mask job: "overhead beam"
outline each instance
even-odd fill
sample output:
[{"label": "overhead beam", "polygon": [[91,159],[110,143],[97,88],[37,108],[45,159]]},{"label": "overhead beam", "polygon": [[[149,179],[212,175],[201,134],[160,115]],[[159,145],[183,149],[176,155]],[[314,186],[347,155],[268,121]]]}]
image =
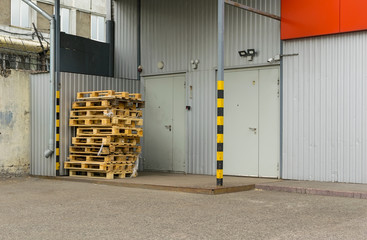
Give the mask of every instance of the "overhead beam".
[{"label": "overhead beam", "polygon": [[274,14],[272,14],[256,9],[240,3],[229,0],[225,0],[225,3],[244,10],[257,14],[270,18],[276,20],[280,21],[281,19],[281,17]]}]

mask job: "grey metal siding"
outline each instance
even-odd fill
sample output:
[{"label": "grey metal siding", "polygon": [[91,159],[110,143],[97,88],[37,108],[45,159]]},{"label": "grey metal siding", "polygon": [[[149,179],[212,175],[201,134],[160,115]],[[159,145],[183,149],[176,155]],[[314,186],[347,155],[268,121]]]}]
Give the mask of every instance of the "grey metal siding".
[{"label": "grey metal siding", "polygon": [[[191,71],[190,60],[200,59],[199,70],[205,70],[214,69],[217,65],[217,1],[213,0],[188,1],[168,0],[142,0],[142,27],[141,32],[142,38],[142,58],[143,74],[150,74],[168,73],[180,71]],[[280,39],[280,25],[277,21],[253,14],[231,6],[226,6],[225,19],[225,67],[240,67],[267,63],[267,59],[279,53]],[[276,14],[280,15],[280,1],[266,0],[258,1],[238,1],[253,7]],[[249,48],[257,49],[258,53],[252,62],[238,56],[238,50],[244,50]],[[166,64],[163,70],[158,69],[156,64],[161,60]],[[116,45],[127,44],[116,38]],[[136,46],[132,42],[130,46]]]},{"label": "grey metal siding", "polygon": [[[214,174],[216,167],[216,100],[216,89],[215,70],[210,71],[205,71],[191,72],[187,74],[188,98],[188,105],[192,106],[191,111],[188,111],[188,160],[187,169],[188,173],[199,174]],[[190,86],[192,86],[192,92],[190,92]]]},{"label": "grey metal siding", "polygon": [[367,31],[286,41],[284,41],[284,54],[299,53],[299,56],[289,57],[284,57],[284,112],[283,117],[284,121],[283,134],[284,138],[283,147],[283,178],[290,179],[328,181],[360,183],[367,183],[367,132],[367,71],[366,67],[367,45]]},{"label": "grey metal siding", "polygon": [[[167,74],[179,72],[187,72],[187,86],[192,86],[192,93],[187,93],[187,103],[192,106],[192,111],[188,111],[187,142],[188,159],[187,168],[188,173],[203,174],[215,174],[216,133],[216,91],[215,71],[217,64],[217,0],[189,0],[185,1],[175,0],[141,0],[141,55],[143,70],[143,75]],[[280,53],[280,23],[230,6],[226,6],[225,31],[225,67],[247,67],[268,64],[266,60]],[[125,60],[116,61],[115,69],[120,69],[119,76],[129,77],[131,69],[136,70],[136,50],[131,53],[125,49],[131,50],[136,48],[136,23],[137,15],[136,0],[125,0],[116,2],[116,22],[119,33],[116,39],[116,53]],[[275,14],[280,15],[280,0],[243,0],[238,2]],[[245,50],[253,47],[258,53],[252,62],[238,56],[238,50]],[[192,69],[190,61],[197,58],[200,62],[197,70]],[[165,66],[162,70],[157,68],[157,62],[163,61]],[[129,34],[130,37],[121,37]]]},{"label": "grey metal siding", "polygon": [[136,80],[122,79],[87,75],[68,73],[61,73],[60,107],[60,174],[65,176],[66,172],[63,167],[64,161],[68,158],[69,154],[69,147],[71,144],[71,139],[74,133],[73,129],[69,127],[69,120],[70,112],[72,104],[76,99],[77,92],[86,91],[90,91],[105,90],[109,89],[117,91],[125,91],[133,93],[140,93],[140,82]]},{"label": "grey metal siding", "polygon": [[117,19],[115,27],[115,77],[124,78],[137,79],[137,23],[138,19],[137,10],[137,0],[124,0],[122,1],[118,1],[114,4],[115,8],[115,14],[114,12],[115,19]]},{"label": "grey metal siding", "polygon": [[31,175],[46,176],[56,176],[56,165],[54,155],[50,158],[45,158],[44,155],[45,150],[48,149],[49,137],[49,86],[50,74],[36,74],[30,76],[31,86],[31,172],[30,170]]}]

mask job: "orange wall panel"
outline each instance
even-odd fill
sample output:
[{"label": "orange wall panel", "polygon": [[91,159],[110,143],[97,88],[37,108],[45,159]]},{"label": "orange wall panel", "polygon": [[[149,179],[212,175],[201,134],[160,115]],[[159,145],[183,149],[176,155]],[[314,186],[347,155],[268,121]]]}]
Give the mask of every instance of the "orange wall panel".
[{"label": "orange wall panel", "polygon": [[367,1],[365,0],[339,0],[341,1],[340,8],[340,32],[346,32],[359,30],[363,30],[367,29]]},{"label": "orange wall panel", "polygon": [[[282,0],[281,5],[281,39],[288,39],[306,37],[329,34],[338,33],[339,31],[339,27],[340,17],[339,19],[340,0]],[[347,2],[349,0],[343,0]]]}]

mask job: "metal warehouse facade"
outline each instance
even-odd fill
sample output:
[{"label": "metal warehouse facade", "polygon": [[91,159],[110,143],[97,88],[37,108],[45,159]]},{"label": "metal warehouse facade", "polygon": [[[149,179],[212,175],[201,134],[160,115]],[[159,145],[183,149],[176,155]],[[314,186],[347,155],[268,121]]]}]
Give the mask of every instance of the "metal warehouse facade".
[{"label": "metal warehouse facade", "polygon": [[[70,107],[76,92],[112,88],[118,91],[141,92],[145,101],[143,150],[139,164],[141,170],[163,171],[213,175],[222,167],[225,175],[358,183],[367,183],[367,86],[366,82],[367,30],[367,20],[364,14],[367,6],[363,0],[327,0],[323,1],[293,0],[240,0],[236,2],[275,16],[281,16],[281,21],[235,7],[233,1],[201,0],[113,0],[115,28],[115,76],[110,78],[68,73],[61,73],[59,94],[60,98],[59,140],[60,162],[56,164],[55,155],[50,163],[42,154],[47,147],[47,137],[50,133],[43,127],[47,122],[47,94],[39,94],[47,90],[47,75],[35,75],[31,77],[32,115],[32,175],[68,175],[62,165],[69,155],[68,148],[73,134],[68,125]],[[218,40],[222,35],[224,39],[224,83],[217,84],[223,70],[218,57]],[[218,34],[218,4],[227,2],[224,11],[224,35]],[[217,134],[219,126],[224,126],[224,135]],[[222,158],[223,166],[218,165],[217,160]],[[216,152],[220,146],[225,150]],[[311,8],[313,17],[308,17]]]},{"label": "metal warehouse facade", "polygon": [[[185,142],[186,156],[185,172],[196,174],[214,174],[216,169],[216,77],[217,55],[217,2],[211,0],[193,1],[180,1],[162,0],[156,1],[142,0],[141,5],[140,16],[141,22],[141,64],[143,68],[142,83],[151,76],[183,74],[186,82],[186,94],[185,105],[190,106],[191,110],[186,112],[186,138]],[[256,67],[269,65],[266,59],[280,53],[280,23],[233,7],[226,7],[225,31],[225,65],[227,69],[233,68]],[[115,15],[116,25],[116,56],[115,72],[117,77],[136,78],[138,38],[138,1],[132,0],[116,1]],[[280,1],[266,0],[259,1],[243,1],[253,7],[279,15],[280,11]],[[257,55],[251,62],[239,56],[238,50],[253,48],[259,50]],[[200,60],[196,70],[192,67],[191,60]],[[165,66],[162,70],[157,67],[158,62],[163,62]],[[145,146],[148,144],[145,138]]]},{"label": "metal warehouse facade", "polygon": [[[236,76],[230,72],[242,71],[244,77],[257,71],[261,76],[261,71],[270,68],[279,68],[279,120],[280,130],[277,136],[279,140],[279,157],[276,169],[280,178],[291,179],[367,183],[367,140],[367,107],[367,91],[365,63],[367,36],[366,32],[353,32],[324,36],[312,36],[304,38],[280,40],[280,22],[230,6],[225,7],[225,81]],[[129,78],[138,78],[137,69],[139,62],[143,69],[142,76],[142,92],[145,93],[147,79],[163,78],[182,74],[185,84],[185,105],[191,107],[185,113],[185,172],[197,174],[215,174],[216,164],[216,81],[217,55],[217,0],[188,1],[170,0],[119,0],[115,4],[116,38],[115,69],[116,77]],[[281,0],[265,0],[251,1],[237,1],[263,11],[277,15],[281,14]],[[238,51],[254,48],[258,54],[251,60],[239,56]],[[283,55],[281,65],[269,63],[268,59],[278,55]],[[241,153],[245,156],[249,154],[244,143]],[[145,151],[145,164],[149,157]],[[262,128],[258,127],[260,139]],[[229,159],[224,158],[224,167]],[[244,174],[235,174],[256,176],[256,174]],[[256,113],[261,117],[261,109]],[[282,4],[289,4],[285,0]],[[261,145],[257,150],[261,152]],[[149,144],[146,138],[145,145]],[[260,126],[262,120],[258,119]]]}]

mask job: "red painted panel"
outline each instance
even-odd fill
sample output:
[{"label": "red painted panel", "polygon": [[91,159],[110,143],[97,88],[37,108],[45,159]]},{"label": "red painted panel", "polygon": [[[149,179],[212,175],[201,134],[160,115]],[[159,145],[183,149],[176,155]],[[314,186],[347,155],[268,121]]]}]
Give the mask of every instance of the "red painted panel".
[{"label": "red painted panel", "polygon": [[281,5],[281,39],[288,39],[330,34],[339,32],[339,8],[340,0],[282,0]]},{"label": "red painted panel", "polygon": [[340,31],[343,32],[354,31],[359,30],[363,30],[367,29],[367,1],[365,0],[339,0],[341,1],[340,20]]}]

